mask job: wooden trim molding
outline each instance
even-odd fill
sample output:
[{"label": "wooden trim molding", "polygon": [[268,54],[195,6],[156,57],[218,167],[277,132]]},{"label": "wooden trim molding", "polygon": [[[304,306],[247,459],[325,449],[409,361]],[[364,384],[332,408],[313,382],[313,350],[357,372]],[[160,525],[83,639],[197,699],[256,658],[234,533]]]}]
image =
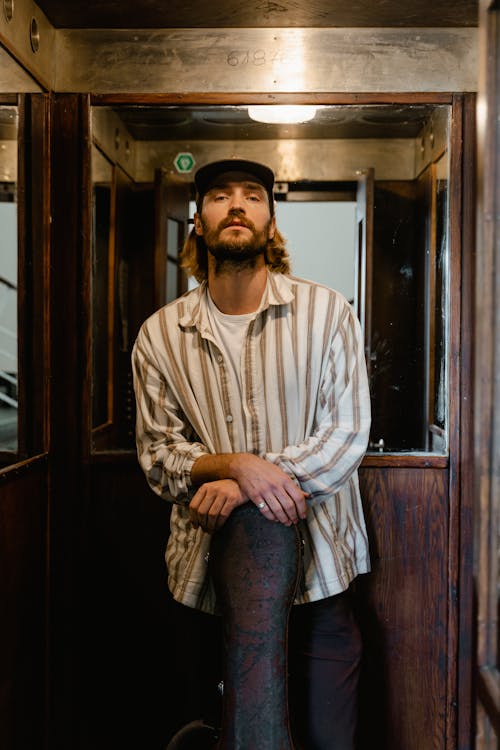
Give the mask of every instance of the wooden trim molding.
[{"label": "wooden trim molding", "polygon": [[0,469],[0,484],[2,483],[11,481],[12,479],[33,469],[37,469],[42,466],[46,466],[48,462],[48,453],[45,452],[38,455],[30,457],[17,463],[11,465]]}]

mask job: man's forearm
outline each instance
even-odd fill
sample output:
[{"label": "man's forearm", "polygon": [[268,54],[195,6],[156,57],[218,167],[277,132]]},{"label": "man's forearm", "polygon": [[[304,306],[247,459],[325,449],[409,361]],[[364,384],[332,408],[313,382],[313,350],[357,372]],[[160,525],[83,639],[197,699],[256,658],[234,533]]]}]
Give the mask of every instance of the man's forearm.
[{"label": "man's forearm", "polygon": [[237,475],[236,468],[240,455],[236,453],[225,453],[223,454],[205,454],[196,460],[191,470],[191,479],[194,485],[200,485],[206,482],[214,481],[224,479],[236,479]]},{"label": "man's forearm", "polygon": [[269,520],[274,520],[288,525],[306,517],[307,511],[306,501],[307,495],[282,469],[260,457],[249,453],[242,452],[223,454],[205,454],[196,460],[191,470],[192,483],[201,487],[193,499],[197,504],[199,492],[203,492],[205,485],[228,479],[236,481],[243,497],[253,502]]}]

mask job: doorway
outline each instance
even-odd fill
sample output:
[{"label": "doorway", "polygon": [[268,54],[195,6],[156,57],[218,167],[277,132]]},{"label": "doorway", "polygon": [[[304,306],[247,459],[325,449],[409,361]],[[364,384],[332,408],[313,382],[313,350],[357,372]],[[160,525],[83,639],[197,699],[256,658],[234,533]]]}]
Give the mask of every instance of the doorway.
[{"label": "doorway", "polygon": [[[453,591],[468,581],[467,555],[471,541],[465,522],[467,515],[466,478],[460,457],[467,452],[467,433],[461,431],[463,397],[470,385],[462,370],[466,354],[460,351],[461,336],[470,312],[462,303],[461,291],[471,280],[462,274],[467,168],[462,143],[471,143],[462,123],[473,105],[472,97],[429,97],[428,101],[375,104],[327,105],[314,136],[301,139],[299,130],[267,131],[267,138],[252,138],[252,127],[242,106],[164,105],[157,121],[156,106],[105,105],[102,99],[92,111],[94,147],[105,153],[114,174],[110,186],[115,207],[123,200],[123,207],[115,212],[113,259],[115,286],[107,307],[115,311],[115,335],[107,340],[124,345],[122,367],[129,367],[126,348],[132,344],[136,328],[166,293],[165,275],[158,282],[157,273],[173,256],[163,244],[167,232],[158,232],[158,184],[154,171],[161,169],[165,183],[192,200],[192,173],[180,174],[173,163],[179,153],[190,152],[196,166],[232,153],[268,162],[275,168],[278,186],[321,182],[357,184],[367,168],[374,171],[373,260],[364,273],[373,274],[371,309],[361,317],[370,324],[367,351],[375,382],[372,397],[375,428],[383,418],[413,430],[406,443],[377,429],[359,472],[372,552],[372,573],[359,583],[357,594],[366,643],[365,694],[378,700],[362,704],[367,726],[376,726],[376,736],[364,737],[362,747],[380,746],[392,750],[454,746],[457,730],[456,707],[465,689],[460,664],[470,630],[469,613],[459,610]],[[101,518],[105,507],[120,506],[122,492],[130,506],[148,507],[152,500],[139,473],[133,449],[133,418],[125,368],[111,390],[124,389],[114,407],[124,413],[128,436],[115,425],[89,432],[91,489],[89,501]],[[123,557],[122,548],[96,545],[93,550],[95,571]],[[172,116],[191,125],[190,137],[176,139],[167,120]],[[153,141],[131,137],[146,117]],[[127,520],[112,513],[114,535],[117,528],[127,536]],[[401,382],[402,367],[413,376],[419,389]],[[123,622],[120,612],[105,608],[109,622]],[[443,395],[446,407],[444,423],[438,421]],[[123,310],[127,310],[127,339],[123,338]],[[410,340],[418,362],[404,348]],[[205,135],[197,142],[195,127]],[[169,233],[178,243],[182,233]],[[116,148],[116,130],[122,135]]]}]

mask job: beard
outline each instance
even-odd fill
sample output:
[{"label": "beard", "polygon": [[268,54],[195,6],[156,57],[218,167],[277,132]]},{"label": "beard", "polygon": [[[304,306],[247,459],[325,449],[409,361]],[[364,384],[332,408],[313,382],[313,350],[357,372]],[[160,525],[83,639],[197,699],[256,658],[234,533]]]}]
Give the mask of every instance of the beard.
[{"label": "beard", "polygon": [[[234,211],[214,229],[210,229],[201,218],[201,222],[204,230],[203,237],[207,250],[215,258],[215,273],[219,274],[225,272],[255,267],[258,258],[266,253],[271,219],[261,232],[257,231],[253,223],[244,217],[241,213]],[[235,231],[233,237],[224,240],[220,239],[221,232],[230,225],[231,220],[237,217],[243,225],[250,230],[250,236],[246,233],[242,236],[240,231]]]}]

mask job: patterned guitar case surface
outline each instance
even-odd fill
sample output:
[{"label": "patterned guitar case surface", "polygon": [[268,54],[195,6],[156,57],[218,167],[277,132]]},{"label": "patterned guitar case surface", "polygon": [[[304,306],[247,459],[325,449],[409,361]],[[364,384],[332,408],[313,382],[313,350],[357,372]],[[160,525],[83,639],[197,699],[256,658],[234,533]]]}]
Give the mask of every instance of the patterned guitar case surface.
[{"label": "patterned guitar case surface", "polygon": [[287,639],[288,619],[300,578],[302,545],[298,529],[266,520],[251,502],[234,511],[221,529],[215,533],[212,541],[209,564],[224,625],[225,662],[222,727],[215,729],[194,721],[183,729],[169,743],[167,750],[300,750],[293,741],[289,721],[287,699]]}]

